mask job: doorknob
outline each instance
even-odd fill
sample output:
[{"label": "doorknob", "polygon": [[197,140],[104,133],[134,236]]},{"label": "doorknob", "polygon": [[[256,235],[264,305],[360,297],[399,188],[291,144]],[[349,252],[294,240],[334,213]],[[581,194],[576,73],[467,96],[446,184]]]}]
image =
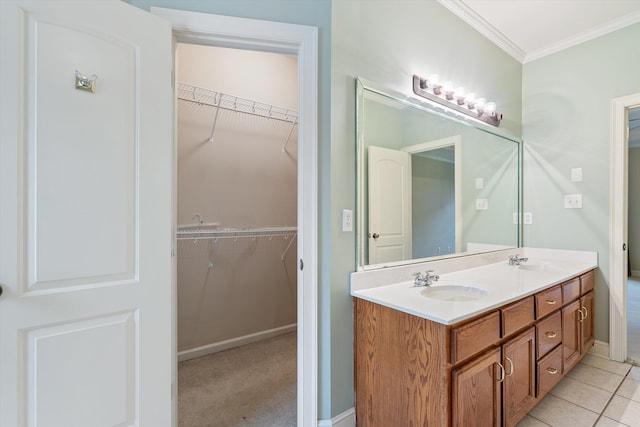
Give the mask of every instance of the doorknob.
[{"label": "doorknob", "polygon": [[373,233],[372,237],[375,239],[378,239],[380,237],[378,233]]},{"label": "doorknob", "polygon": [[0,297],[2,295],[3,291],[2,286],[0,286]]}]

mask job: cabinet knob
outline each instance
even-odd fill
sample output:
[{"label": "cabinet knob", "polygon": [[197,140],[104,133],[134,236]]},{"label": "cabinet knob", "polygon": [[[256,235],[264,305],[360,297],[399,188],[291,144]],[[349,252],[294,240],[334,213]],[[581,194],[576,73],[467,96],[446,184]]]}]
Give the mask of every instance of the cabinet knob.
[{"label": "cabinet knob", "polygon": [[555,338],[557,335],[557,333],[553,331],[550,331],[545,333],[546,337],[551,338]]}]

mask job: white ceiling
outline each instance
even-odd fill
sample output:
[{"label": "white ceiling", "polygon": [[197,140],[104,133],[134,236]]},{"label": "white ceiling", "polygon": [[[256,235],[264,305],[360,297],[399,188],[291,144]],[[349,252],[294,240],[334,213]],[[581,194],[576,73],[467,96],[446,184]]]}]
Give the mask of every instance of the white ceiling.
[{"label": "white ceiling", "polygon": [[[517,60],[524,63],[537,59],[622,28],[640,22],[640,0],[437,0],[442,4]],[[640,108],[629,111],[629,142],[631,147],[640,147]]]},{"label": "white ceiling", "polygon": [[640,22],[640,0],[437,0],[466,22],[479,31],[520,62],[525,63],[635,23]]}]

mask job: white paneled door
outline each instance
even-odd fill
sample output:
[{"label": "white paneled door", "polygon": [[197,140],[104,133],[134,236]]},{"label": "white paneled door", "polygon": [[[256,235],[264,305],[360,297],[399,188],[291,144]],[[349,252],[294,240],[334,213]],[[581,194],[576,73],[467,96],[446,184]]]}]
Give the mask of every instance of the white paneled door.
[{"label": "white paneled door", "polygon": [[172,267],[172,77],[171,26],[166,21],[119,1],[1,1],[0,8],[0,282],[3,292],[0,296],[0,427],[30,426],[49,427],[149,426],[158,427],[171,425],[172,365],[171,283]]},{"label": "white paneled door", "polygon": [[374,146],[370,146],[368,150],[369,216],[369,264],[377,264],[412,259],[411,170],[411,155],[406,152]]}]

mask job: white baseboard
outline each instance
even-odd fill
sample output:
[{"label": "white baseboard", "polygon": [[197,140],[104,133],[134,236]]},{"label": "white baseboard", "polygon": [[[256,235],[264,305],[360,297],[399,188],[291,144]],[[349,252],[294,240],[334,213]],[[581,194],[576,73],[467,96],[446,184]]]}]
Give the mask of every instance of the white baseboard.
[{"label": "white baseboard", "polygon": [[594,343],[594,345],[590,351],[589,349],[589,353],[597,356],[609,359],[610,358],[610,354],[609,343],[596,340]]},{"label": "white baseboard", "polygon": [[247,335],[207,345],[191,349],[178,352],[178,362],[180,362],[204,356],[228,349],[274,337],[295,331],[297,327],[297,323],[276,328]]},{"label": "white baseboard", "polygon": [[351,408],[336,416],[329,420],[319,420],[318,427],[355,427],[356,424],[355,409]]}]

